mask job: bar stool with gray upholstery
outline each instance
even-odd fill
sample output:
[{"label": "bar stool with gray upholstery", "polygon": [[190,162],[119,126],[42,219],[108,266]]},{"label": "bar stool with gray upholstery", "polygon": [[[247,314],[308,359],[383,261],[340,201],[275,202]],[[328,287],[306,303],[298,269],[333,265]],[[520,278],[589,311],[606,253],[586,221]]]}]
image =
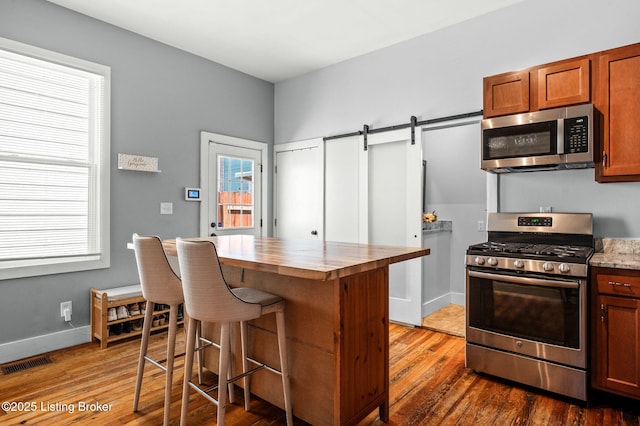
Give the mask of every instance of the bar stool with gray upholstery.
[{"label": "bar stool with gray upholstery", "polygon": [[[189,240],[178,238],[176,243],[185,299],[185,306],[189,319],[186,349],[185,369],[181,413],[181,425],[186,425],[190,387],[218,406],[217,419],[218,426],[224,425],[227,384],[243,377],[245,410],[249,411],[250,393],[249,374],[264,368],[281,375],[282,381],[287,425],[292,425],[292,412],[288,370],[284,314],[285,302],[281,297],[257,289],[247,288],[230,288],[224,278],[215,246],[210,240]],[[218,379],[218,396],[217,400],[191,381],[194,351],[196,350],[196,329],[199,322],[220,323],[220,349]],[[280,361],[280,370],[266,365],[247,356],[247,321],[258,318],[269,313],[275,313]],[[242,357],[242,373],[229,380],[230,336],[230,323],[240,322]],[[248,361],[259,366],[255,369],[248,371]]]},{"label": "bar stool with gray upholstery", "polygon": [[[146,361],[164,370],[166,374],[165,385],[164,412],[164,425],[169,425],[169,420],[175,351],[179,305],[183,303],[184,299],[181,280],[174,272],[166,256],[160,239],[156,236],[140,236],[133,233],[133,242],[143,297],[146,299],[147,303],[143,326],[133,406],[133,412],[138,411],[138,406],[143,375]],[[156,304],[170,305],[168,336],[166,356],[166,366],[162,364],[165,360],[155,360],[147,355],[148,343]]]}]

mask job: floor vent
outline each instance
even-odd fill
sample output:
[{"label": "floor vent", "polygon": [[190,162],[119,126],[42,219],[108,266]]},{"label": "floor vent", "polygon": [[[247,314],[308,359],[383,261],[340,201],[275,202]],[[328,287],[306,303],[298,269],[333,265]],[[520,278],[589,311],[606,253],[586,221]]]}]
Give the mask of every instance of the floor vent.
[{"label": "floor vent", "polygon": [[23,371],[35,367],[52,363],[51,359],[47,356],[42,356],[33,358],[13,363],[7,364],[0,366],[0,370],[4,376],[13,373]]}]

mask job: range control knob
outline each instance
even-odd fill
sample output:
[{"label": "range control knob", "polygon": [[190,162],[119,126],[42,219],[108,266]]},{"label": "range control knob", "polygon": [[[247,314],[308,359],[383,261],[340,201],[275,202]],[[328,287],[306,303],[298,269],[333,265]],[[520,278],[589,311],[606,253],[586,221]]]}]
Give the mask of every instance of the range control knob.
[{"label": "range control knob", "polygon": [[521,260],[515,260],[514,263],[514,267],[517,268],[523,268],[524,266],[524,262]]},{"label": "range control knob", "polygon": [[487,260],[487,263],[491,266],[496,266],[498,264],[498,260],[493,257],[489,257]]},{"label": "range control knob", "polygon": [[484,258],[480,256],[476,256],[478,257],[475,257],[474,262],[478,265],[483,265],[485,262]]},{"label": "range control knob", "polygon": [[564,273],[568,273],[570,270],[570,269],[569,265],[565,263],[561,263],[558,268],[560,272]]},{"label": "range control knob", "polygon": [[549,272],[549,271],[553,271],[554,267],[554,265],[550,262],[544,262],[542,266],[543,270]]}]

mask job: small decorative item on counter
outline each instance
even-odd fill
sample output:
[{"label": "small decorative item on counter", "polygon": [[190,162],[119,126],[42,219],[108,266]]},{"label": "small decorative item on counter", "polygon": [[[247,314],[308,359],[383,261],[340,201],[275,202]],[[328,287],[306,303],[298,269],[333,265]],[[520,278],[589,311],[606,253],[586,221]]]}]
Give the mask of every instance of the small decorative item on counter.
[{"label": "small decorative item on counter", "polygon": [[423,213],[422,218],[423,222],[427,223],[436,222],[437,220],[437,215],[435,214],[435,210],[431,213]]}]

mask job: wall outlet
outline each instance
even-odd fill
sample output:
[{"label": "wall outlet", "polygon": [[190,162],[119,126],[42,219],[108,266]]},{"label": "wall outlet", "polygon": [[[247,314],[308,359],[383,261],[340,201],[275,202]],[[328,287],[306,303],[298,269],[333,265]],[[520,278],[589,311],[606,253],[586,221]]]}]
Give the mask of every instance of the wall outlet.
[{"label": "wall outlet", "polygon": [[72,301],[68,301],[64,302],[60,302],[60,309],[61,317],[64,317],[67,322],[71,320],[72,308]]},{"label": "wall outlet", "polygon": [[485,221],[481,220],[477,221],[477,230],[478,232],[482,232],[486,230]]},{"label": "wall outlet", "polygon": [[542,213],[551,213],[552,211],[552,207],[550,206],[540,206],[539,208],[539,212]]},{"label": "wall outlet", "polygon": [[161,202],[160,205],[160,214],[165,215],[169,215],[173,214],[173,203],[171,202]]}]

